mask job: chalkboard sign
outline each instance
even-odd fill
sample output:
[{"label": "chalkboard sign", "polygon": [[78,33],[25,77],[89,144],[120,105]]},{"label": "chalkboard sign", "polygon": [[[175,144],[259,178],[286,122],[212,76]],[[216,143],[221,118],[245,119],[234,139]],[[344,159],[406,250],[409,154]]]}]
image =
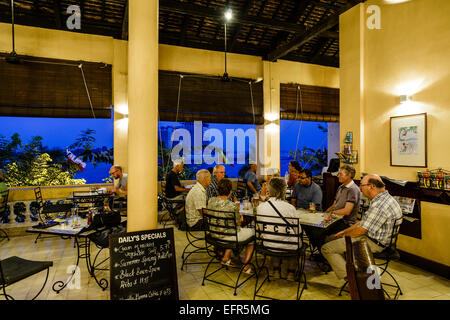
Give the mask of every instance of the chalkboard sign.
[{"label": "chalkboard sign", "polygon": [[115,234],[111,234],[109,239],[110,261],[110,294],[111,300],[178,300],[178,290],[173,228],[127,233]]}]

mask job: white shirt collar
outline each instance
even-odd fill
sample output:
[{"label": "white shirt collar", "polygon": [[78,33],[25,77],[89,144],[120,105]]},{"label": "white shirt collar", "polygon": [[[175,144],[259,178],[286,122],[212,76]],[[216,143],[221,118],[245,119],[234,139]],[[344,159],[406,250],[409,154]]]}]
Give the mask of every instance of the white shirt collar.
[{"label": "white shirt collar", "polygon": [[350,188],[351,187],[355,184],[353,180],[352,180],[346,185],[345,186],[346,188]]}]

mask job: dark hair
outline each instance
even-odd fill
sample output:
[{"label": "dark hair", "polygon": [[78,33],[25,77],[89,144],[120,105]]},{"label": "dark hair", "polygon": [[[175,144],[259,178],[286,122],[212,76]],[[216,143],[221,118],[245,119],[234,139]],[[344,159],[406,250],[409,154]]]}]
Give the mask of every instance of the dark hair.
[{"label": "dark hair", "polygon": [[299,161],[294,160],[292,161],[290,161],[291,166],[295,168],[293,169],[295,169],[300,172],[303,169],[298,162]]},{"label": "dark hair", "polygon": [[230,193],[232,189],[232,183],[229,179],[225,178],[224,178],[220,180],[217,185],[218,195],[221,196],[228,196]]},{"label": "dark hair", "polygon": [[369,179],[368,180],[368,184],[372,184],[373,185],[377,188],[384,188],[385,186],[385,184],[381,181],[377,179],[371,178]]},{"label": "dark hair", "polygon": [[299,172],[302,173],[304,173],[305,174],[307,178],[312,178],[312,171],[309,169],[303,169]]},{"label": "dark hair", "polygon": [[4,182],[6,179],[6,173],[2,170],[0,168],[0,182]]}]

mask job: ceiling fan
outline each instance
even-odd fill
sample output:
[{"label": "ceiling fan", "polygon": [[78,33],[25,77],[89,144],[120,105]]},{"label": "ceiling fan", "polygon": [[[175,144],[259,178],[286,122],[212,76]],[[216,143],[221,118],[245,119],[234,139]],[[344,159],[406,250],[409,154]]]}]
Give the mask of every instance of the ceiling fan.
[{"label": "ceiling fan", "polygon": [[11,5],[12,25],[12,52],[8,54],[5,58],[5,61],[12,64],[20,64],[21,62],[21,60],[15,51],[15,42],[14,23],[14,0],[11,0]]},{"label": "ceiling fan", "polygon": [[225,12],[225,21],[224,26],[225,38],[224,36],[225,44],[225,71],[221,78],[222,81],[225,82],[230,82],[231,80],[227,72],[227,22],[231,20],[232,18],[232,10],[230,9]]}]

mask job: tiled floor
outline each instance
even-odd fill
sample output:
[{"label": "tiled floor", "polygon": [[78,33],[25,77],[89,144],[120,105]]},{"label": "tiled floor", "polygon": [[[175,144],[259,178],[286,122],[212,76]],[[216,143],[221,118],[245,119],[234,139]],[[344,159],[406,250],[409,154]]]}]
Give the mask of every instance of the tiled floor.
[{"label": "tiled floor", "polygon": [[[48,282],[37,300],[104,300],[109,299],[109,290],[102,291],[97,285],[93,278],[89,277],[84,260],[80,260],[80,273],[79,282],[73,282],[71,287],[66,288],[58,294],[52,290],[52,285],[59,280],[67,280],[70,274],[68,268],[74,264],[76,251],[71,240],[64,240],[57,237],[40,240],[35,244],[33,235],[12,238],[8,241],[1,241],[0,246],[0,258],[5,258],[13,255],[34,260],[52,260],[54,264],[50,271]],[[175,235],[179,291],[180,299],[187,300],[242,300],[253,299],[254,279],[250,280],[238,290],[237,296],[233,296],[233,289],[210,282],[206,282],[204,286],[201,285],[205,265],[187,265],[184,271],[180,270],[181,264],[181,256],[186,242],[185,233],[175,229]],[[450,281],[441,277],[401,262],[392,262],[389,269],[399,283],[404,293],[399,300],[435,300],[439,299],[450,300]],[[342,296],[338,296],[339,289],[342,284],[332,272],[325,274],[312,262],[307,259],[305,269],[308,283],[308,287],[303,293],[301,300],[350,300],[349,294],[344,292]],[[40,288],[45,278],[45,272],[20,282],[8,288],[7,292],[17,299],[30,299]],[[284,300],[295,299],[296,289],[296,283],[282,280],[273,281],[265,288],[264,293]],[[232,283],[232,278],[237,276],[237,272],[231,271],[221,272],[216,275],[220,279]],[[109,278],[108,270],[98,273],[99,277]]]}]

